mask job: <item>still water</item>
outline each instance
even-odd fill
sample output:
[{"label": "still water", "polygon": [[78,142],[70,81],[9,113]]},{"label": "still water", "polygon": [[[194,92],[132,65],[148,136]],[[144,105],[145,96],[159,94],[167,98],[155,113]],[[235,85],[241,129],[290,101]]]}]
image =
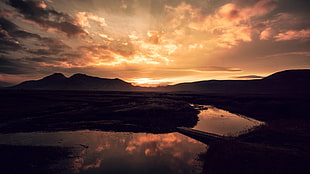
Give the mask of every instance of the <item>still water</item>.
[{"label": "still water", "polygon": [[202,164],[198,159],[199,154],[205,152],[207,146],[197,141],[178,133],[159,134],[141,133],[113,132],[108,132],[83,130],[81,131],[51,132],[17,133],[13,134],[4,134],[0,135],[0,144],[5,144],[21,146],[40,146],[49,147],[53,146],[68,147],[73,147],[72,155],[66,157],[62,160],[50,165],[48,170],[52,173],[141,173],[200,173]]},{"label": "still water", "polygon": [[254,128],[263,124],[265,124],[263,122],[241,115],[235,114],[225,110],[217,108],[213,106],[209,105],[199,105],[196,107],[205,108],[199,112],[199,120],[197,124],[193,129],[199,130],[224,136],[231,136],[235,137],[242,134],[246,133],[250,131]]},{"label": "still water", "polygon": [[[45,169],[51,173],[110,173],[181,173],[179,174],[201,173],[203,162],[198,160],[199,154],[206,152],[208,146],[193,139],[178,133],[157,134],[145,133],[117,132],[112,132],[88,130],[81,130],[79,131],[41,132],[0,134],[0,145],[11,145],[19,147],[25,146],[42,147],[48,151],[49,147],[55,147],[68,148],[72,151],[65,155],[58,160],[45,165],[49,167]],[[203,106],[209,109],[201,110],[199,116],[199,123],[193,128],[195,129],[226,136],[236,136],[264,123],[259,121],[210,106]]]}]

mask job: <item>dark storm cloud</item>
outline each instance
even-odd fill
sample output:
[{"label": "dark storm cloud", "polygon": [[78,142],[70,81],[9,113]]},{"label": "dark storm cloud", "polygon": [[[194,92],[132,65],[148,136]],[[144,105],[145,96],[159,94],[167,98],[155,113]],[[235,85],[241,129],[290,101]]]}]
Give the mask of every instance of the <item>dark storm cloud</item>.
[{"label": "dark storm cloud", "polygon": [[60,58],[45,56],[39,56],[41,57],[28,58],[24,58],[28,61],[40,63],[56,64],[60,62],[66,61],[66,59],[64,58]]},{"label": "dark storm cloud", "polygon": [[7,53],[7,51],[14,51],[22,49],[22,48],[18,41],[14,40],[14,38],[10,37],[10,35],[4,30],[0,29],[0,53]]},{"label": "dark storm cloud", "polygon": [[31,33],[24,31],[21,30],[17,30],[13,32],[12,35],[13,36],[21,38],[34,38],[39,39],[41,38],[40,35],[32,33]]},{"label": "dark storm cloud", "polygon": [[[4,18],[0,17],[0,41],[1,45],[0,48],[0,52],[6,53],[6,51],[14,51],[22,49],[30,53],[38,55],[47,55],[51,54],[54,55],[64,51],[64,50],[69,49],[70,49],[70,47],[63,43],[61,40],[53,38],[41,37],[40,35],[20,30],[18,26],[10,21]],[[22,45],[18,42],[19,38],[24,39],[30,38],[34,38],[38,40],[38,42],[34,45],[41,48],[39,49],[22,48]]]},{"label": "dark storm cloud", "polygon": [[[71,47],[70,47],[61,41],[61,40],[53,38],[49,38],[43,37],[45,38],[40,38],[39,42],[36,44],[35,45],[41,48],[39,49],[28,49],[27,51],[30,53],[40,55],[56,55],[62,52],[63,52],[68,49],[71,49]],[[46,49],[41,49],[44,48]]]},{"label": "dark storm cloud", "polygon": [[40,3],[41,2],[33,1],[13,0],[9,0],[8,4],[17,9],[19,13],[23,15],[26,20],[29,20],[34,22],[43,28],[47,29],[51,28],[63,32],[68,36],[73,36],[77,35],[86,34],[86,33],[83,29],[78,26],[74,24],[74,19],[68,15],[64,13],[59,12],[53,9],[43,8],[39,5]]},{"label": "dark storm cloud", "polygon": [[0,73],[9,74],[25,74],[33,72],[34,70],[33,64],[31,65],[27,63],[22,60],[18,59],[14,59],[4,56],[0,56]]},{"label": "dark storm cloud", "polygon": [[6,31],[9,35],[9,36],[13,37],[26,38],[35,38],[40,39],[41,37],[39,35],[31,33],[21,30],[20,30],[18,26],[12,22],[6,19],[7,18],[0,17],[0,27],[1,29]]},{"label": "dark storm cloud", "polygon": [[13,30],[13,31],[17,30],[18,26],[17,25],[2,17],[0,17],[0,25],[2,29],[9,31]]},{"label": "dark storm cloud", "polygon": [[279,1],[279,11],[284,12],[290,13],[294,13],[299,14],[304,16],[305,15],[310,16],[309,12],[310,2],[309,0],[298,0],[294,1],[290,0],[283,0]]},{"label": "dark storm cloud", "polygon": [[12,38],[12,33],[16,32],[17,28],[17,26],[13,23],[4,18],[0,17],[0,53],[5,53],[8,51],[13,50],[17,50],[21,49],[21,47],[18,41],[13,37]]}]

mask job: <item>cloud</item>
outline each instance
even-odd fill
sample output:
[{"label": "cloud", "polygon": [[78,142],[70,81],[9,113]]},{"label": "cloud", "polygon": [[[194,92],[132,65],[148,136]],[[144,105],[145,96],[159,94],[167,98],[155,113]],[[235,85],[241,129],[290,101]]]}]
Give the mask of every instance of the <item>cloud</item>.
[{"label": "cloud", "polygon": [[260,34],[260,40],[267,40],[271,39],[274,33],[274,30],[271,28],[267,28],[263,30]]},{"label": "cloud", "polygon": [[38,39],[39,42],[35,44],[34,45],[39,48],[35,49],[31,49],[29,47],[26,51],[33,54],[40,55],[56,55],[60,53],[65,51],[66,50],[70,49],[72,48],[67,45],[61,40],[53,38],[49,38],[45,37],[41,38],[40,36],[40,39]]},{"label": "cloud", "polygon": [[[67,49],[70,49],[70,47],[63,43],[63,41],[54,38],[42,37],[40,35],[21,30],[16,24],[4,18],[0,18],[0,43],[4,43],[0,46],[0,50],[3,50],[3,52],[21,50],[27,51],[26,52],[38,55],[56,55],[61,52],[62,52]],[[31,48],[27,47],[20,42],[24,40],[22,39],[35,39],[32,44]]]},{"label": "cloud", "polygon": [[237,68],[228,67],[212,66],[209,66],[201,68],[196,68],[193,70],[202,71],[218,71],[235,72],[242,71],[241,69]]},{"label": "cloud", "polygon": [[77,24],[78,24],[82,27],[90,27],[90,25],[89,21],[92,21],[97,23],[102,27],[107,26],[107,25],[104,18],[97,16],[92,13],[88,12],[78,12],[76,15],[76,19],[75,19]]},{"label": "cloud", "polygon": [[39,25],[41,27],[45,29],[52,30],[54,30],[65,33],[68,36],[72,36],[83,35],[87,33],[79,26],[75,24],[75,20],[71,17],[68,15],[64,13],[58,12],[56,10],[50,9],[45,6],[45,8],[42,8],[42,2],[33,1],[27,0],[29,1],[19,0],[9,0],[8,4],[17,9],[19,13],[21,13],[25,19],[35,23]]},{"label": "cloud", "polygon": [[303,40],[307,41],[310,40],[310,29],[305,29],[301,30],[298,31],[296,30],[291,30],[284,32],[280,33],[274,37],[276,40],[277,41],[297,40]]},{"label": "cloud", "polygon": [[113,55],[113,52],[109,50],[107,46],[105,45],[93,45],[91,46],[83,46],[79,47],[79,51],[80,49],[82,56],[83,54],[84,59],[88,59],[89,63],[93,63],[96,64],[113,62],[115,59]]},{"label": "cloud", "polygon": [[17,59],[13,59],[5,56],[0,56],[0,73],[9,74],[25,74],[30,73],[34,71],[34,69],[33,65],[27,63],[23,61]]},{"label": "cloud", "polygon": [[[232,3],[226,4],[219,8],[219,9],[214,16],[207,19],[218,25],[214,25],[213,28],[214,34],[218,34],[220,38],[218,41],[220,45],[225,46],[225,45],[229,47],[237,45],[240,41],[247,42],[252,41],[252,35],[256,32],[253,29],[253,24],[256,18],[267,14],[274,10],[277,6],[276,1],[272,0],[260,0],[255,3],[249,6],[241,7],[236,4]],[[267,31],[263,33],[265,38]],[[217,21],[211,21],[215,19]]]},{"label": "cloud", "polygon": [[[13,86],[13,85],[21,82],[25,80],[25,76],[20,74],[10,74],[0,73],[0,86],[4,87],[9,86]],[[1,61],[1,57],[0,59]]]},{"label": "cloud", "polygon": [[[205,37],[205,47],[209,49],[224,48],[230,48],[238,45],[242,42],[251,42],[256,31],[254,28],[255,21],[263,17],[273,11],[278,6],[275,0],[259,0],[244,6],[234,3],[228,3],[221,6],[215,10],[213,14],[203,14],[200,8],[193,8],[190,4],[182,3],[176,7],[166,6],[167,12],[170,14],[167,16],[174,16],[169,22],[167,28],[171,28],[170,30],[183,36],[182,40],[196,40],[200,40]],[[191,33],[197,33],[195,35]]]},{"label": "cloud", "polygon": [[249,14],[252,16],[261,16],[265,15],[269,13],[273,10],[278,6],[278,0],[259,0],[250,10]]},{"label": "cloud", "polygon": [[295,57],[297,56],[310,57],[310,52],[300,51],[298,52],[285,52],[273,54],[264,56],[261,58],[265,58],[280,57],[291,56],[295,56]]},{"label": "cloud", "polygon": [[18,50],[22,49],[22,48],[19,42],[9,35],[9,34],[6,30],[0,29],[0,53],[7,53],[7,51],[11,51]]},{"label": "cloud", "polygon": [[122,40],[108,40],[102,44],[94,44],[90,46],[82,46],[78,48],[84,56],[86,58],[87,58],[93,62],[97,62],[98,64],[103,63],[107,63],[115,61],[118,58],[126,59],[130,59],[135,53],[135,50],[133,45],[130,41]]},{"label": "cloud", "polygon": [[159,44],[160,42],[161,33],[157,31],[148,31],[147,34],[148,37],[146,41],[149,43],[154,44]]},{"label": "cloud", "polygon": [[234,77],[232,78],[243,79],[260,79],[265,78],[263,76],[253,75],[246,75],[244,76],[240,76]]},{"label": "cloud", "polygon": [[268,20],[262,21],[256,25],[256,28],[255,28],[260,35],[259,36],[260,40],[273,40],[278,41],[299,40],[308,40],[309,38],[309,34],[310,16],[307,17],[306,15],[303,16],[290,13],[282,12],[281,12],[271,16]]},{"label": "cloud", "polygon": [[14,23],[6,19],[7,18],[0,17],[0,25],[1,29],[6,31],[9,35],[13,37],[26,38],[39,38],[40,40],[40,36],[39,35],[24,31],[19,29],[19,27]]},{"label": "cloud", "polygon": [[0,52],[5,53],[7,53],[7,51],[13,51],[22,49],[22,47],[20,43],[15,37],[27,38],[31,37],[35,37],[35,38],[39,37],[38,35],[26,32],[18,29],[18,26],[6,19],[2,17],[0,17]]},{"label": "cloud", "polygon": [[101,165],[102,160],[100,159],[96,159],[96,160],[93,164],[89,164],[85,165],[84,163],[83,170],[87,170],[91,168],[99,168]]}]

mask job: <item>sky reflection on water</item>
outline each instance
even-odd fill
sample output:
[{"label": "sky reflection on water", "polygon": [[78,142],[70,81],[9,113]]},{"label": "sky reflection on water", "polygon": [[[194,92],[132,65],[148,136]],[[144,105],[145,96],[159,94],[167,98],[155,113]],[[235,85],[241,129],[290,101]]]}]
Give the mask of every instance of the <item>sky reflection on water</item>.
[{"label": "sky reflection on water", "polygon": [[241,134],[246,133],[253,128],[260,125],[264,124],[263,122],[247,117],[244,116],[231,113],[228,111],[221,109],[215,107],[210,105],[204,105],[202,106],[209,109],[203,110],[201,110],[201,111],[198,116],[199,116],[199,120],[197,124],[193,129],[199,130],[203,131],[220,135],[229,136],[237,136]]},{"label": "sky reflection on water", "polygon": [[[57,168],[65,168],[62,173],[151,173],[200,173],[202,163],[197,160],[199,154],[206,151],[207,146],[197,141],[177,133],[160,134],[140,133],[114,132],[108,132],[83,130],[83,131],[52,132],[46,133],[42,132],[26,133],[4,134],[0,134],[0,144],[16,145],[21,146],[44,146],[48,147],[52,146],[69,147],[73,147],[74,151],[70,156],[66,157],[64,161],[59,161],[59,164],[51,164],[49,170],[53,170]],[[63,166],[61,165],[69,165],[70,166]]]},{"label": "sky reflection on water", "polygon": [[[42,132],[22,133],[0,134],[0,145],[10,145],[22,147],[24,146],[39,147],[44,147],[48,153],[50,147],[62,147],[70,150],[69,154],[64,154],[60,161],[52,162],[46,165],[50,167],[46,169],[50,173],[121,173],[178,173],[182,174],[197,173],[201,173],[202,167],[202,161],[198,161],[198,155],[202,153],[206,152],[208,146],[193,139],[178,133],[157,134],[145,133],[114,132],[83,130],[78,131]],[[236,136],[247,131],[252,128],[260,125],[264,123],[254,119],[234,114],[224,110],[212,106],[204,105],[209,109],[200,111],[198,124],[193,128],[195,129],[226,136]],[[39,153],[35,150],[31,154]],[[29,161],[31,167],[32,161]],[[18,151],[17,154],[11,154],[18,156]]]}]

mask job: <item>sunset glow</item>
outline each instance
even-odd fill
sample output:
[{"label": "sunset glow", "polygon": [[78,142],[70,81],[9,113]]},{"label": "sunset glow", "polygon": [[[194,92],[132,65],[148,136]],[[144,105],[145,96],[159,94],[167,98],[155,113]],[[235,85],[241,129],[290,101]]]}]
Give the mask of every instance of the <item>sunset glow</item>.
[{"label": "sunset glow", "polygon": [[118,78],[131,82],[135,85],[149,86],[178,83],[184,81],[192,81],[212,79],[233,79],[237,77],[253,75],[262,76],[286,69],[310,68],[310,30],[308,6],[310,1],[302,0],[297,3],[287,0],[256,0],[252,1],[238,0],[209,0],[205,1],[185,0],[160,1],[154,0],[102,0],[81,1],[43,0],[38,1],[28,0],[8,0],[0,2],[0,82],[11,83],[17,83],[23,80],[36,79],[57,72],[61,72],[67,75],[82,73],[105,78]]}]

